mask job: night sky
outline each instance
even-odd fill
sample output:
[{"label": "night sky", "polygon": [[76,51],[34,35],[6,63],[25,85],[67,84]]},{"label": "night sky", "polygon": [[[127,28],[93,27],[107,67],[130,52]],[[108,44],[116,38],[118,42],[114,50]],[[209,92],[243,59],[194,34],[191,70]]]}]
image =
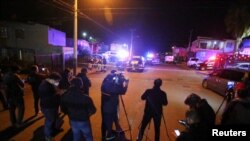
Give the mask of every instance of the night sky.
[{"label": "night sky", "polygon": [[[169,51],[172,46],[185,47],[188,46],[190,34],[193,42],[197,36],[213,37],[221,39],[228,38],[233,38],[226,31],[224,20],[229,7],[232,3],[228,0],[78,0],[78,8],[81,13],[79,17],[78,32],[80,38],[82,37],[81,32],[86,31],[92,36],[102,42],[109,44],[113,42],[127,43],[130,44],[131,34],[132,30],[134,34],[133,43],[135,52],[143,52],[148,50],[155,51]],[[67,37],[73,37],[73,16],[71,6],[73,6],[74,0],[1,0],[0,20],[23,21],[21,22],[31,21],[48,25],[62,31],[66,32]]]}]

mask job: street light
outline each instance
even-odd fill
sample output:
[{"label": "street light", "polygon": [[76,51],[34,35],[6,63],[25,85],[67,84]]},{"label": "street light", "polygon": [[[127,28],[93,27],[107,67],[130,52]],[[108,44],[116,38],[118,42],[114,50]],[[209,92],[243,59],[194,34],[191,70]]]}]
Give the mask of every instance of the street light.
[{"label": "street light", "polygon": [[87,36],[87,32],[83,32],[82,34],[85,39]]},{"label": "street light", "polygon": [[77,18],[78,14],[77,16],[78,8],[78,0],[75,0],[74,7],[74,57],[73,64],[74,66],[73,71],[74,75],[76,75],[77,69],[77,37],[78,39],[77,35],[78,23],[76,22],[78,22]]}]

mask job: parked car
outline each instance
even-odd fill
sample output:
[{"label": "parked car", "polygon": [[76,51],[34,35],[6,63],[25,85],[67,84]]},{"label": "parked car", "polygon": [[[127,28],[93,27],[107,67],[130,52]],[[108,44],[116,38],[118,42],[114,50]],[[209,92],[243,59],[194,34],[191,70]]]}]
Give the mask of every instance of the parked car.
[{"label": "parked car", "polygon": [[225,96],[225,92],[226,93],[228,88],[228,84],[234,84],[233,87],[239,82],[240,82],[245,75],[245,73],[248,73],[248,76],[250,76],[250,71],[247,71],[235,69],[221,69],[223,70],[218,70],[213,72],[203,79],[202,84],[203,87],[209,89],[210,89],[218,93],[223,96]]},{"label": "parked car", "polygon": [[214,60],[207,60],[203,62],[199,62],[195,65],[196,69],[204,71],[205,70],[212,70],[214,66],[215,62]]},{"label": "parked car", "polygon": [[144,70],[145,65],[145,61],[143,57],[141,56],[133,56],[131,60],[129,60],[127,67],[127,71],[130,71],[128,72],[132,71],[136,71],[143,72]]},{"label": "parked car", "polygon": [[233,65],[229,65],[225,67],[227,68],[231,68],[238,69],[246,70],[250,70],[250,63],[248,62],[240,62],[242,63],[237,63]]},{"label": "parked car", "polygon": [[190,60],[187,61],[187,66],[190,67],[194,67],[199,60],[200,59],[192,57],[188,59]]}]

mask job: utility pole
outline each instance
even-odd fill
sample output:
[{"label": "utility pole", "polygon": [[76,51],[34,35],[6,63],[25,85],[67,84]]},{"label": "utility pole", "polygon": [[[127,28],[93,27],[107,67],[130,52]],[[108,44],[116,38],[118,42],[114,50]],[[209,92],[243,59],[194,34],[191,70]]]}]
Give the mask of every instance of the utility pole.
[{"label": "utility pole", "polygon": [[77,14],[78,10],[78,0],[75,0],[74,9],[74,55],[73,66],[74,64],[73,72],[75,76],[77,72],[77,43],[78,39],[77,35],[78,33],[77,34],[78,24],[77,22],[79,21],[77,20],[78,14],[77,16],[78,12]]},{"label": "utility pole", "polygon": [[189,43],[188,48],[189,46],[189,53],[191,50],[191,42],[193,29],[191,29],[189,37]]},{"label": "utility pole", "polygon": [[189,38],[188,51],[188,57],[190,57],[191,53],[191,42],[193,29],[191,29],[190,32]]},{"label": "utility pole", "polygon": [[135,29],[131,29],[130,32],[131,30],[131,37],[130,50],[129,57],[131,60],[132,57],[133,52],[132,54],[133,51],[133,36]]}]

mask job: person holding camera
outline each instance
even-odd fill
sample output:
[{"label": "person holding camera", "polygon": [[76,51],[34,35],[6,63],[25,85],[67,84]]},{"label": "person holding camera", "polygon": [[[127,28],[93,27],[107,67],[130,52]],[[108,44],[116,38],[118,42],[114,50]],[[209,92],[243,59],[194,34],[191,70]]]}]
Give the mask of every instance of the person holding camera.
[{"label": "person holding camera", "polygon": [[110,74],[107,75],[104,79],[102,83],[101,90],[101,109],[102,121],[102,125],[101,129],[102,135],[103,140],[111,140],[115,138],[115,134],[112,133],[112,126],[115,121],[118,126],[118,118],[117,118],[119,102],[119,95],[124,94],[126,94],[125,93],[127,89],[127,85],[128,84],[124,85],[125,80],[123,76],[120,74],[116,74],[116,70],[112,70]]},{"label": "person holding camera", "polygon": [[41,84],[42,80],[46,79],[48,76],[48,74],[44,74],[39,72],[39,69],[37,65],[33,65],[31,68],[31,72],[27,77],[26,82],[31,85],[32,91],[33,92],[34,104],[35,116],[37,116],[39,112],[39,100],[40,98],[38,92],[39,85]]},{"label": "person holding camera", "polygon": [[167,95],[165,92],[160,89],[160,88],[162,84],[162,80],[158,78],[159,79],[154,80],[154,87],[151,89],[147,89],[143,94],[141,97],[141,99],[146,101],[144,112],[144,115],[141,124],[140,130],[138,136],[137,141],[141,141],[143,139],[143,135],[146,127],[147,125],[153,117],[154,122],[155,132],[155,141],[159,141],[160,133],[160,128],[162,113],[162,106],[166,105],[168,104]]},{"label": "person holding camera", "polygon": [[236,98],[235,98],[230,102],[228,104],[223,112],[221,122],[222,125],[250,125],[250,91],[249,86],[245,85],[247,83],[238,83],[236,86]]},{"label": "person holding camera", "polygon": [[87,94],[82,91],[83,84],[81,79],[77,77],[72,79],[71,84],[69,88],[61,97],[61,107],[63,112],[68,115],[70,121],[70,125],[72,129],[73,133],[73,141],[80,141],[81,139],[81,134],[83,134],[85,138],[86,141],[93,141],[92,130],[91,128],[90,117],[91,116],[96,113],[96,109],[92,100]]}]

